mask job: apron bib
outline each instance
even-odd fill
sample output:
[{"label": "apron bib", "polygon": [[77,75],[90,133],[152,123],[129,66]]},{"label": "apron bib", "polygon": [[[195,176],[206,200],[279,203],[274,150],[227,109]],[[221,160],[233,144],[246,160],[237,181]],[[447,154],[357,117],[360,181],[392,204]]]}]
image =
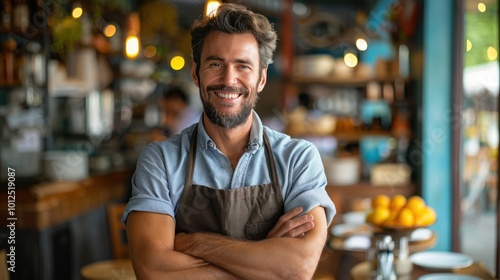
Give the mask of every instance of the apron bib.
[{"label": "apron bib", "polygon": [[271,183],[225,190],[192,184],[192,180],[195,163],[197,140],[197,127],[195,127],[191,139],[185,183],[176,214],[176,232],[192,233],[197,232],[207,232],[216,233],[238,239],[255,240],[263,240],[284,212],[283,199],[274,159],[267,134],[263,134],[268,169],[271,177]]}]

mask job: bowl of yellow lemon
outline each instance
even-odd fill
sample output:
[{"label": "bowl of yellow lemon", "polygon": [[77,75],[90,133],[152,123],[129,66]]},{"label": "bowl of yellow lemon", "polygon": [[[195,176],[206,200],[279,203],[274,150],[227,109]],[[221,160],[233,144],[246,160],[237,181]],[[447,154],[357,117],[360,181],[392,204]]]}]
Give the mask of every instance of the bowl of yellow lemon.
[{"label": "bowl of yellow lemon", "polygon": [[384,194],[379,194],[372,199],[371,204],[372,207],[370,212],[366,215],[366,222],[373,225],[383,231],[400,231],[409,232],[415,229],[429,226],[435,223],[437,216],[435,210],[431,207],[427,205],[422,197],[415,195],[408,198],[400,194],[395,195],[391,197]]}]

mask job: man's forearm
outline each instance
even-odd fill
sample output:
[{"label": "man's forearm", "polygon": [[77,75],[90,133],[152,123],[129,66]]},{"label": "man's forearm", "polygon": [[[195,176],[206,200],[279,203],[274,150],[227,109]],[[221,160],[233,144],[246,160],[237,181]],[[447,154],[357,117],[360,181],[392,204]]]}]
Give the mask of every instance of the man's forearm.
[{"label": "man's forearm", "polygon": [[222,268],[198,258],[183,253],[172,251],[167,251],[164,258],[153,260],[134,260],[134,269],[138,279],[215,279],[239,279],[233,274]]},{"label": "man's forearm", "polygon": [[326,240],[326,225],[324,211],[321,207],[317,212],[322,211],[321,222],[314,218],[320,224],[302,238],[290,238],[286,237],[265,239],[261,241],[244,241],[232,239],[219,235],[199,233],[189,234],[177,234],[175,244],[175,250],[203,259],[210,263],[217,265],[241,278],[254,279],[310,279],[314,272]]},{"label": "man's forearm", "polygon": [[128,216],[127,229],[127,236],[129,241],[130,253],[135,272],[137,279],[228,279],[235,279],[235,276],[230,273],[226,270],[210,263],[202,259],[180,252],[174,251],[175,224],[172,216],[146,212],[133,212]]},{"label": "man's forearm", "polygon": [[185,279],[192,279],[225,280],[236,280],[242,278],[237,277],[233,274],[217,266],[211,264],[207,264],[206,266],[199,267],[182,270],[176,271],[171,271],[164,273],[156,275],[153,279],[176,279],[180,280]]},{"label": "man's forearm", "polygon": [[[229,239],[223,236],[210,234],[204,234],[196,233],[186,237],[192,239],[192,242],[188,242],[190,248],[184,248],[185,252],[194,256],[199,257],[211,263],[221,267],[242,278],[251,279],[299,279],[310,278],[318,262],[321,250],[312,250],[300,244],[303,240],[296,238],[276,238],[259,241],[244,241]],[[310,246],[312,247],[321,248],[323,246]]]}]

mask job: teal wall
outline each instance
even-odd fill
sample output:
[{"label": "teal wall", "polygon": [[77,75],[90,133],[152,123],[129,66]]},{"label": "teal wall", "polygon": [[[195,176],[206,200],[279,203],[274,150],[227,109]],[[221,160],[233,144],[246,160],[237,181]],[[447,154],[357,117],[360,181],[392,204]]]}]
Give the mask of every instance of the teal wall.
[{"label": "teal wall", "polygon": [[422,195],[427,203],[435,209],[438,215],[437,223],[431,227],[438,233],[438,243],[432,250],[447,251],[451,250],[452,222],[452,167],[451,163],[452,131],[453,118],[452,109],[453,72],[454,66],[453,55],[454,47],[454,0],[424,0],[424,10],[423,19],[424,23],[423,38],[423,51],[424,55],[423,72],[422,104],[421,111],[422,138],[419,146],[422,153]]}]

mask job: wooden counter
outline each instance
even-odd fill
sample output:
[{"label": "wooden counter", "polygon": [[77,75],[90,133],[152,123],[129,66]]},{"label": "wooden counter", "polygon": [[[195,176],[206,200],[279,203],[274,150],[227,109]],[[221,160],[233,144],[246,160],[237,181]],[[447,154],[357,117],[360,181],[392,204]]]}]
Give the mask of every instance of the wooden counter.
[{"label": "wooden counter", "polygon": [[[113,171],[102,175],[92,176],[84,180],[71,182],[60,182],[54,181],[41,183],[26,187],[16,188],[15,217],[17,217],[16,229],[29,229],[42,230],[58,224],[66,222],[75,217],[106,203],[124,198],[126,194],[126,186],[132,175],[132,169],[123,169],[125,170]],[[7,192],[0,192],[0,198],[1,204],[0,219],[7,222]]]},{"label": "wooden counter", "polygon": [[[128,196],[133,169],[123,169],[109,172],[105,174],[93,175],[84,180],[71,182],[60,182],[56,181],[27,184],[23,186],[16,184],[15,203],[15,245],[15,257],[17,270],[14,275],[10,275],[16,279],[44,280],[61,279],[81,279],[79,272],[84,265],[98,261],[112,258],[111,246],[106,211],[106,206],[112,202],[124,202]],[[0,219],[4,222],[10,222],[7,210],[7,186],[4,192],[0,192]],[[13,234],[4,230],[0,239],[2,246],[6,248],[6,237]]]},{"label": "wooden counter", "polygon": [[[314,275],[313,280],[355,279],[369,279],[367,272],[366,252],[351,252],[343,250],[339,251],[328,249],[324,250],[317,268]],[[416,265],[413,265],[411,276],[399,277],[402,279],[417,279],[421,276],[428,274],[437,272],[462,274],[475,276],[485,280],[496,279],[492,273],[484,264],[475,261],[471,266],[451,271],[435,271],[423,268]]]}]

